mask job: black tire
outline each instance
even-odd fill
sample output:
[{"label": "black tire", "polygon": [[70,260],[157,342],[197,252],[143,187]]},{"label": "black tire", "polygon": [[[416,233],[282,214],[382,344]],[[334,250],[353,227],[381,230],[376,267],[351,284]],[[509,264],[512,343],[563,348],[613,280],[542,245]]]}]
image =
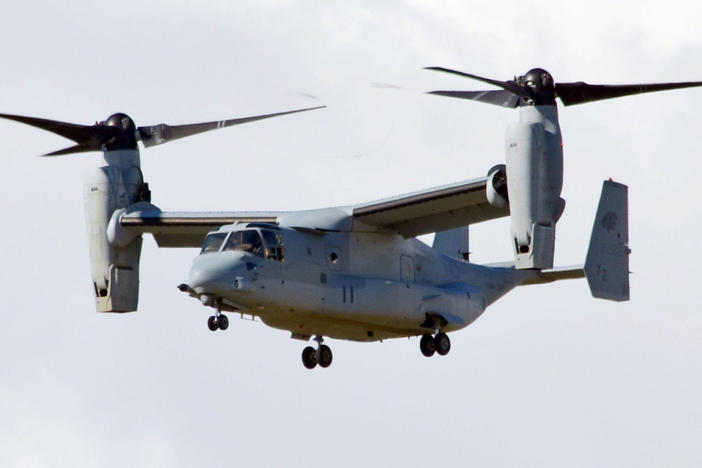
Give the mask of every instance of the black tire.
[{"label": "black tire", "polygon": [[440,332],[435,336],[434,340],[436,352],[440,355],[444,356],[450,351],[451,347],[450,339],[446,333]]},{"label": "black tire", "polygon": [[316,351],[313,347],[309,346],[304,348],[302,354],[302,361],[304,366],[308,369],[313,369],[317,364],[317,356]]},{"label": "black tire", "polygon": [[218,328],[218,322],[216,317],[211,315],[208,319],[207,323],[209,330],[213,331],[213,332],[217,330]]},{"label": "black tire", "polygon": [[420,349],[423,355],[427,357],[433,356],[436,350],[434,338],[430,334],[426,334],[421,337],[420,343]]},{"label": "black tire", "polygon": [[321,345],[320,350],[319,365],[324,368],[326,368],[330,366],[332,362],[333,357],[331,349],[325,345]]},{"label": "black tire", "polygon": [[218,328],[223,331],[227,329],[229,325],[229,322],[228,317],[224,316],[226,315],[221,314],[218,319]]}]

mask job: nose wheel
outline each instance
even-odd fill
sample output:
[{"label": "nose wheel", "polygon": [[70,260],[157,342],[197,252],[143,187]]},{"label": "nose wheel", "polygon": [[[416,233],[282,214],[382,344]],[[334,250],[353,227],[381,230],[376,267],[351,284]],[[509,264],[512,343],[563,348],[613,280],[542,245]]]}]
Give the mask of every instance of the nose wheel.
[{"label": "nose wheel", "polygon": [[448,354],[451,348],[450,340],[447,334],[443,332],[438,332],[433,336],[430,334],[424,334],[420,341],[420,350],[425,357],[430,357],[437,353],[442,356]]},{"label": "nose wheel", "polygon": [[207,321],[207,325],[210,331],[222,330],[222,331],[227,329],[229,325],[229,321],[227,316],[221,313],[220,307],[218,303],[216,306],[216,312],[214,316],[210,316]]},{"label": "nose wheel", "polygon": [[323,339],[321,336],[317,336],[315,340],[318,344],[317,348],[309,346],[303,349],[302,358],[303,365],[308,369],[313,369],[318,365],[323,368],[326,368],[330,366],[332,362],[333,356],[331,349],[327,346],[323,344]]},{"label": "nose wheel", "polygon": [[207,321],[208,328],[212,331],[221,330],[225,330],[229,327],[229,322],[228,317],[223,314],[218,315],[220,316],[210,316]]}]

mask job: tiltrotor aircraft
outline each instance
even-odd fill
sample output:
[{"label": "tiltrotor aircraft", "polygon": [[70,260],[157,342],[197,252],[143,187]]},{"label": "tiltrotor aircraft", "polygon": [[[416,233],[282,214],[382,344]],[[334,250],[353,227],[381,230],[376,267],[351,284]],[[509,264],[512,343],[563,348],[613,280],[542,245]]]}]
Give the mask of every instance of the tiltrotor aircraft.
[{"label": "tiltrotor aircraft", "polygon": [[[191,267],[188,280],[177,288],[215,311],[206,323],[211,331],[228,329],[227,311],[256,316],[269,326],[287,330],[298,340],[315,339],[317,346],[304,348],[301,359],[306,368],[330,366],[333,354],[322,337],[361,341],[420,336],[420,351],[426,356],[447,354],[451,346],[447,333],[464,328],[478,318],[487,307],[517,286],[586,277],[594,297],[617,301],[629,300],[627,186],[605,180],[584,266],[553,269],[555,227],[566,205],[561,195],[563,171],[562,150],[556,98],[568,105],[640,93],[702,85],[698,82],[639,85],[591,85],[584,83],[555,83],[549,73],[539,68],[511,81],[498,81],[437,67],[431,69],[470,77],[502,88],[489,91],[432,91],[436,94],[480,101],[520,110],[520,121],[507,127],[506,162],[490,169],[485,177],[357,205],[292,212],[166,212],[151,203],[151,195],[140,168],[138,140],[147,147],[213,129],[317,108],[192,125],[137,127],[126,114],[117,114],[91,126],[6,114],[1,117],[29,124],[71,139],[77,144],[46,156],[101,150],[106,165],[88,172],[83,190],[95,302],[98,312],[129,312],[138,309],[139,265],[143,233],[152,233],[159,247],[202,247]],[[468,261],[468,225],[510,216],[514,262],[481,266]],[[426,233],[436,233],[432,248],[415,238]]]}]

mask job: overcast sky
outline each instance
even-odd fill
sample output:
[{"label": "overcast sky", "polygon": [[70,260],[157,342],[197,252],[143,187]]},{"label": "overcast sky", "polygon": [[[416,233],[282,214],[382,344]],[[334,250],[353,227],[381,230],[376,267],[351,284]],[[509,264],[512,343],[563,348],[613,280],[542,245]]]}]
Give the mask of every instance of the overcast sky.
[{"label": "overcast sky", "polygon": [[[101,163],[99,153],[49,159],[36,156],[71,144],[58,136],[9,121],[0,121],[0,189],[4,203],[0,286],[4,303],[0,324],[0,467],[66,467],[475,466],[690,467],[702,465],[702,329],[700,279],[700,106],[702,90],[681,90],[560,109],[565,148],[565,213],[558,227],[556,263],[576,264],[584,258],[602,180],[611,177],[630,186],[632,301],[621,305],[592,299],[584,280],[520,289],[492,306],[475,324],[452,335],[453,350],[444,358],[424,359],[414,338],[367,344],[330,340],[335,362],[328,370],[307,371],[299,361],[303,343],[260,323],[234,319],[227,332],[211,333],[205,325],[210,311],[177,290],[198,250],[158,250],[150,237],[144,240],[139,311],[125,316],[94,313],[82,202],[82,172]],[[538,66],[548,69],[557,81],[612,83],[702,80],[702,6],[690,0],[610,2],[431,2],[225,1],[16,2],[3,8],[0,23],[2,61],[0,111],[89,124],[122,110],[140,125],[188,123],[273,112],[325,103],[329,108],[202,135],[143,151],[141,165],[157,206],[173,210],[289,210],[357,203],[479,176],[504,159],[504,128],[518,116],[509,109],[421,94],[430,89],[487,89],[480,83],[420,69],[425,66],[445,66],[504,80]],[[477,262],[511,258],[507,220],[473,228],[471,249]]]}]

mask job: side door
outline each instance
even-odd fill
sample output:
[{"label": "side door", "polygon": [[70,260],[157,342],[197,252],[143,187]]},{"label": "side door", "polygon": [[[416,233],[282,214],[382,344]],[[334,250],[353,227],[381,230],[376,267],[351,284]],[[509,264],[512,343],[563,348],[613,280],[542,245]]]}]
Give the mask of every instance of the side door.
[{"label": "side door", "polygon": [[414,283],[415,279],[415,265],[414,260],[411,256],[405,255],[400,255],[400,278],[402,282],[409,284]]}]

